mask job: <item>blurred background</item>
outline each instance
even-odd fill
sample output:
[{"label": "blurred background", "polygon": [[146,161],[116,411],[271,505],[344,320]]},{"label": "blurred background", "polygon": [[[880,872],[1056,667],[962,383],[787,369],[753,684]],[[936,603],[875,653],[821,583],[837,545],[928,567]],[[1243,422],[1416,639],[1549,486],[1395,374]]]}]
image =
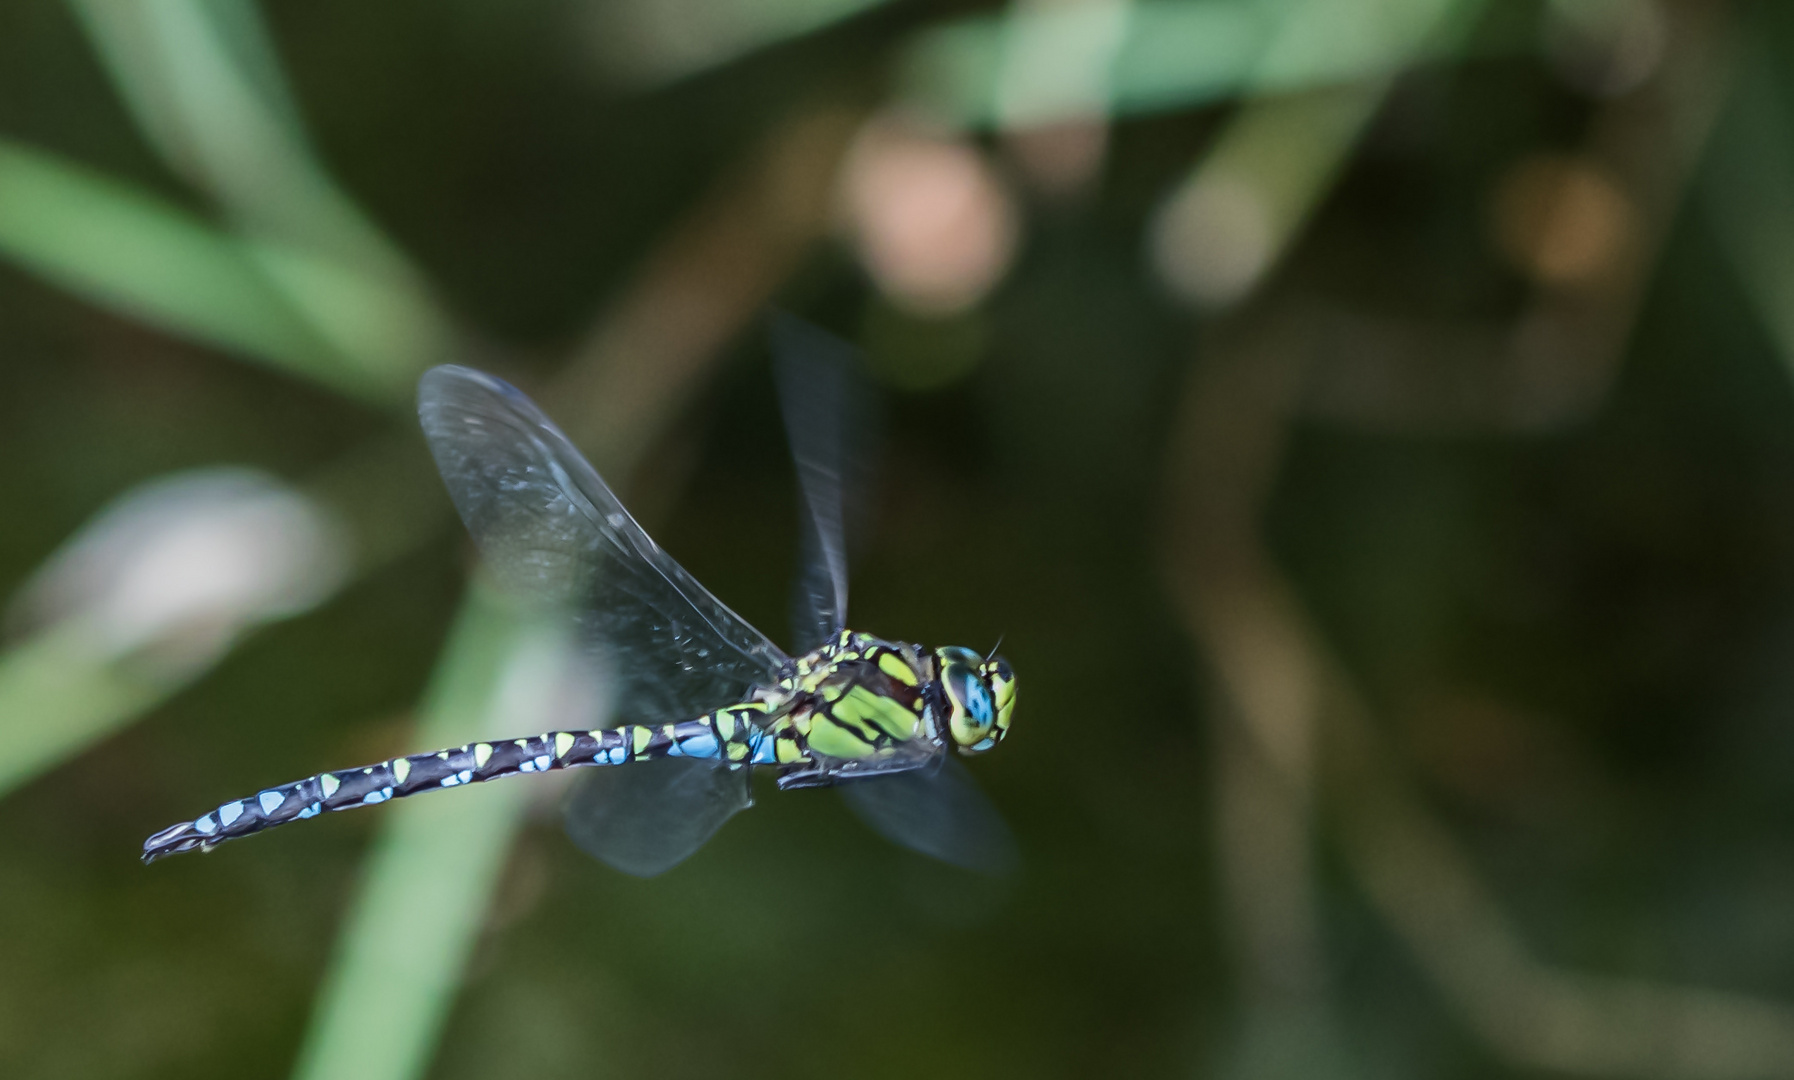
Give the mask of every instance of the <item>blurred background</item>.
[{"label": "blurred background", "polygon": [[[1794,1077],[1794,11],[1781,4],[1664,0],[566,0],[347,3],[342,0],[9,0],[0,7],[0,756],[0,1074],[10,1077],[1546,1077]],[[503,608],[489,600],[411,413],[416,376],[435,362],[469,362],[518,382],[578,440],[661,542],[724,600],[783,642],[798,512],[760,319],[782,304],[864,347],[888,414],[851,622],[886,637],[1004,649],[1022,682],[1014,737],[972,768],[1016,829],[1026,866],[1007,881],[969,875],[884,844],[824,794],[768,792],[691,861],[656,881],[619,876],[561,835],[554,780],[497,784],[323,820],[145,869],[135,857],[149,832],[265,786],[398,754],[555,727],[550,678]]]}]

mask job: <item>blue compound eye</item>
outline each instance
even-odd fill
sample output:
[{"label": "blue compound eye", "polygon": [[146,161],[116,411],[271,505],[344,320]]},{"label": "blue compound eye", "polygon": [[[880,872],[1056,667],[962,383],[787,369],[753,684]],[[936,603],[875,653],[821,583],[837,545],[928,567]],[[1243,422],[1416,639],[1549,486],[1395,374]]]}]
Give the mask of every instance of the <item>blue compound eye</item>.
[{"label": "blue compound eye", "polygon": [[968,649],[944,646],[935,652],[939,665],[936,685],[945,701],[947,732],[963,753],[980,753],[993,747],[1003,736],[1012,695],[1007,692],[1011,684],[999,678],[1006,664],[993,671],[988,660]]},{"label": "blue compound eye", "polygon": [[956,665],[947,671],[946,685],[954,704],[952,723],[956,739],[963,745],[969,745],[983,738],[995,719],[994,702],[982,678],[972,669]]},{"label": "blue compound eye", "polygon": [[994,716],[992,699],[982,680],[969,672],[961,683],[960,695],[968,714],[973,721],[981,726],[990,724]]}]

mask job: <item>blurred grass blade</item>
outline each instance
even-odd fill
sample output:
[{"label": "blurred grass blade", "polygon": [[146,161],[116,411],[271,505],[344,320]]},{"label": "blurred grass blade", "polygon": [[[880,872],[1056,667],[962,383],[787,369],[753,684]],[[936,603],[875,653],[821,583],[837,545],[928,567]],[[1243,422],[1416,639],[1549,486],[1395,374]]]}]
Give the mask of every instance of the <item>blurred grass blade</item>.
[{"label": "blurred grass blade", "polygon": [[[448,797],[412,799],[393,806],[365,870],[362,886],[327,973],[294,1074],[296,1079],[412,1080],[427,1070],[530,790],[529,785],[494,783],[460,789]],[[482,736],[568,726],[564,711],[548,714],[541,692],[555,675],[543,661],[556,647],[539,628],[519,627],[504,604],[475,587],[437,667],[417,742],[428,747],[459,745]],[[668,363],[673,350],[664,338],[622,357],[599,346],[600,401],[625,404],[624,431],[597,460],[633,461],[675,399],[682,398],[718,353],[707,347]],[[635,304],[651,310],[661,300],[653,278],[631,295]],[[679,259],[679,281],[696,268]],[[699,243],[688,256],[708,253],[711,245]],[[692,262],[716,270],[706,258]]]},{"label": "blurred grass blade", "polygon": [[408,390],[408,386],[382,385],[350,365],[296,310],[288,294],[271,284],[260,255],[186,212],[146,193],[38,151],[0,141],[0,253],[47,279],[101,305],[167,330],[294,373],[358,397],[379,399]]},{"label": "blurred grass blade", "polygon": [[1113,79],[1136,7],[1130,0],[1051,0],[1016,0],[1017,6],[1008,19],[1004,52],[993,104],[998,122],[1008,129],[1081,117],[1106,115],[1111,103]]},{"label": "blurred grass blade", "polygon": [[[412,1080],[427,1069],[531,789],[525,784],[491,782],[442,796],[410,799],[389,809],[328,973],[294,1075],[299,1080]],[[421,747],[452,746],[495,734],[551,728],[556,653],[566,642],[551,630],[519,624],[501,602],[475,587],[438,664],[417,738]]]},{"label": "blurred grass blade", "polygon": [[306,141],[252,5],[234,5],[229,20],[219,20],[219,8],[205,0],[152,0],[124,5],[98,0],[74,0],[74,5],[131,112],[166,162],[258,233],[398,275],[410,274],[403,258],[324,173]]},{"label": "blurred grass blade", "polygon": [[[92,0],[70,0],[70,6],[82,23],[141,130],[167,161],[184,171],[202,168],[191,140],[204,133],[194,131],[177,88],[163,71],[169,46],[198,33],[215,35],[216,41],[200,43],[205,52],[229,54],[243,78],[253,83],[252,94],[269,111],[287,138],[301,138],[302,123],[257,4],[214,0],[201,0],[198,6],[149,0],[131,4],[97,3]],[[202,63],[217,68],[217,55],[199,58]]]},{"label": "blurred grass blade", "polygon": [[251,90],[284,130],[302,140],[304,128],[297,102],[281,65],[273,37],[262,15],[260,3],[243,0],[201,0],[202,12],[227,53],[235,59],[243,77],[251,83]]},{"label": "blurred grass blade", "polygon": [[443,355],[451,335],[447,317],[438,310],[421,276],[407,259],[330,179],[306,142],[293,104],[254,4],[219,4],[214,0],[151,0],[127,5],[98,0],[74,0],[76,9],[139,125],[170,166],[217,200],[248,234],[289,255],[271,268],[273,281],[334,346],[383,382],[406,383]]},{"label": "blurred grass blade", "polygon": [[1482,9],[1481,0],[1395,0],[1378,6],[1368,26],[1361,20],[1368,14],[1328,0],[1295,0],[1243,88],[1252,93],[1286,88],[1307,73],[1335,76],[1352,69],[1365,77],[1305,93],[1253,99],[1229,120],[1187,178],[1165,202],[1151,231],[1152,257],[1161,276],[1178,295],[1198,305],[1222,307],[1242,300],[1274,269],[1329,190],[1391,90],[1394,72],[1449,43],[1457,43]]},{"label": "blurred grass blade", "polygon": [[1161,277],[1177,295],[1202,307],[1224,307],[1243,299],[1275,268],[1332,185],[1385,97],[1387,84],[1355,84],[1334,89],[1255,101],[1231,118],[1196,168],[1164,204],[1150,233],[1152,259]]},{"label": "blurred grass blade", "polygon": [[[799,113],[775,131],[714,194],[697,205],[601,322],[554,396],[575,406],[572,429],[607,476],[627,476],[724,352],[724,343],[750,321],[827,225],[825,187],[852,127],[832,110]],[[409,1080],[426,1071],[531,784],[485,784],[442,797],[408,800],[391,808],[317,1004],[295,1072],[298,1080]],[[564,708],[548,718],[528,691],[555,678],[538,660],[554,653],[537,631],[507,629],[504,609],[475,591],[438,666],[418,742],[433,747],[459,744],[480,736],[570,726]]]},{"label": "blurred grass blade", "polygon": [[1053,69],[1053,59],[1029,53],[1113,34],[1118,5],[1095,3],[1017,8],[1001,16],[978,16],[941,26],[920,35],[902,57],[900,83],[905,101],[943,122],[968,127],[1053,123],[1096,111],[1116,115],[1189,107],[1242,95],[1287,92],[1391,75],[1406,65],[1456,55],[1465,45],[1464,33],[1438,32],[1437,15],[1456,15],[1450,30],[1468,29],[1469,13],[1437,0],[1333,0],[1320,4],[1275,4],[1228,0],[1145,0],[1125,8],[1125,26],[1108,79],[1109,101],[1099,103],[1052,93],[1029,94],[1015,83],[1019,73]]},{"label": "blurred grass blade", "polygon": [[1775,60],[1758,41],[1741,44],[1730,100],[1713,136],[1710,167],[1704,188],[1704,208],[1725,253],[1790,373],[1794,375],[1794,140],[1788,127],[1794,111],[1789,110],[1775,72]]},{"label": "blurred grass blade", "polygon": [[0,733],[9,749],[0,765],[0,797],[139,715],[211,667],[253,626],[309,610],[340,586],[348,561],[340,527],[328,512],[278,481],[251,470],[219,467],[176,474],[140,486],[108,506],[46,562],[23,590],[10,615],[36,632],[0,658]]},{"label": "blurred grass blade", "polygon": [[338,354],[351,358],[365,379],[388,389],[396,402],[408,404],[417,376],[431,365],[450,359],[453,348],[448,326],[425,305],[410,302],[409,290],[395,290],[393,279],[368,270],[364,265],[337,259],[303,247],[250,239],[245,240],[245,250],[294,307],[301,311]]},{"label": "blurred grass blade", "polygon": [[1456,55],[1482,7],[1480,0],[1294,0],[1280,5],[1285,11],[1267,48],[1250,75],[1252,91],[1275,92],[1348,81],[1391,76],[1415,64]]},{"label": "blurred grass blade", "polygon": [[980,127],[1006,121],[1035,124],[1081,115],[1095,104],[1100,112],[1117,113],[1154,108],[1169,108],[1223,98],[1235,92],[1267,38],[1270,24],[1255,5],[1234,0],[1151,0],[1132,5],[1106,90],[1112,99],[1103,103],[1071,102],[1062,118],[1053,100],[1035,100],[1026,95],[1026,72],[1051,69],[1050,59],[1030,55],[1042,45],[1109,33],[1114,14],[1106,5],[1084,4],[1020,9],[1001,16],[978,16],[939,26],[920,35],[901,58],[899,97],[928,114],[955,126]]},{"label": "blurred grass blade", "polygon": [[646,86],[687,77],[787,39],[799,36],[885,3],[885,0],[588,0],[590,41],[607,73],[623,81]]},{"label": "blurred grass blade", "polygon": [[0,799],[22,784],[68,760],[128,720],[156,705],[185,680],[167,678],[159,672],[117,664],[96,647],[94,636],[71,624],[36,636],[0,656],[0,735],[8,749],[0,758]]},{"label": "blurred grass blade", "polygon": [[[0,798],[139,718],[217,664],[249,625],[297,615],[324,600],[349,577],[369,573],[433,535],[451,511],[425,451],[414,439],[362,447],[315,478],[284,511],[267,517],[258,530],[252,518],[269,507],[239,504],[251,517],[212,523],[260,532],[261,587],[249,611],[239,594],[234,612],[218,610],[218,586],[182,598],[176,589],[179,564],[200,562],[216,571],[243,570],[241,559],[219,559],[219,546],[191,536],[198,516],[187,507],[166,524],[186,527],[188,544],[160,542],[140,529],[105,544],[93,543],[96,521],[47,562],[13,605],[14,621],[42,627],[0,655],[0,734],[9,752],[0,762]],[[103,519],[161,489],[260,476],[248,470],[225,468],[192,471],[141,485],[99,515]],[[285,548],[285,570],[267,564],[280,553],[269,548]],[[210,604],[194,619],[191,604]],[[159,641],[171,631],[184,641]]]}]

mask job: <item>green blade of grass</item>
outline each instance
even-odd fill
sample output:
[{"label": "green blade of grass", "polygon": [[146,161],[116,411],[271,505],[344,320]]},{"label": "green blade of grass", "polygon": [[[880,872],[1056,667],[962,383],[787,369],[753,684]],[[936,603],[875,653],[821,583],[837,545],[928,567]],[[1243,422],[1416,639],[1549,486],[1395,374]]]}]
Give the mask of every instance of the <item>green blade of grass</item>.
[{"label": "green blade of grass", "polygon": [[885,0],[686,0],[677,4],[659,0],[604,0],[590,5],[594,47],[608,75],[642,87],[686,78],[786,40],[806,34],[884,4]]},{"label": "green blade of grass", "polygon": [[[235,637],[210,652],[179,651],[173,664],[166,655],[123,655],[92,622],[73,618],[57,621],[0,654],[0,737],[10,749],[0,764],[0,799],[151,711],[225,659]],[[389,436],[357,449],[312,478],[303,492],[331,521],[340,522],[348,566],[343,578],[316,596],[319,604],[348,580],[370,574],[437,534],[452,512],[424,448],[414,436],[402,440]],[[256,621],[268,623],[300,612],[263,613]]]},{"label": "green blade of grass", "polygon": [[145,135],[170,166],[217,201],[244,235],[250,237],[268,279],[335,349],[380,381],[404,385],[443,356],[453,334],[421,275],[406,257],[331,179],[306,139],[256,6],[191,0],[156,0],[124,5],[94,0],[75,0],[74,6],[110,75]]},{"label": "green blade of grass", "polygon": [[[1154,255],[1166,280],[1190,301],[1224,307],[1245,297],[1274,269],[1332,187],[1393,88],[1395,71],[1461,42],[1482,9],[1482,0],[1398,0],[1380,6],[1374,27],[1356,24],[1351,8],[1325,0],[1295,0],[1265,46],[1243,88],[1251,96],[1225,124],[1180,186],[1166,199],[1153,232]],[[1281,93],[1309,73],[1330,75],[1323,87],[1299,94]],[[1330,81],[1355,66],[1365,78]],[[1226,230],[1241,230],[1230,243],[1224,242]]]},{"label": "green blade of grass", "polygon": [[0,737],[10,749],[0,765],[0,798],[152,708],[217,664],[242,636],[262,624],[306,612],[338,589],[350,564],[344,528],[325,506],[258,472],[237,467],[181,471],[145,482],[108,504],[62,545],[26,583],[8,616],[31,633],[0,655]]},{"label": "green blade of grass", "polygon": [[0,252],[33,273],[107,308],[178,334],[287,371],[359,398],[391,401],[410,387],[372,377],[347,360],[296,309],[286,291],[275,286],[263,264],[268,256],[165,201],[34,149],[0,141]]},{"label": "green blade of grass", "polygon": [[[1463,33],[1431,33],[1418,42],[1413,31],[1452,7],[1429,0],[1402,0],[1392,3],[1335,2],[1316,8],[1234,0],[1146,0],[1121,8],[1105,3],[1050,5],[955,21],[920,34],[903,56],[900,71],[901,96],[914,107],[946,123],[966,127],[1038,125],[1095,113],[1121,115],[1197,106],[1238,96],[1290,92],[1388,76],[1409,64],[1453,56],[1465,46]],[[1115,19],[1122,19],[1122,32],[1097,101],[1086,95],[1062,99],[1049,90],[1050,76],[1057,68],[1052,48],[1076,49],[1094,36],[1108,34]],[[1468,18],[1459,18],[1455,30],[1468,27]]]},{"label": "green blade of grass", "polygon": [[[771,175],[803,188],[831,175],[847,134],[802,111],[775,130],[727,184],[693,208],[620,301],[606,310],[571,378],[564,375],[555,396],[570,406],[569,426],[608,477],[627,476],[738,334],[827,226],[827,214],[794,219],[775,210],[766,193],[785,190],[765,181]],[[402,803],[393,809],[389,833],[380,837],[311,1021],[295,1075],[301,1080],[354,1076],[359,1080],[411,1080],[426,1069],[456,991],[506,846],[515,832],[520,806],[495,800],[527,797],[529,784],[479,785],[450,795]],[[462,722],[476,715],[479,695],[492,692],[491,656],[508,647],[489,638],[484,615],[470,608],[438,670],[439,693],[431,692],[431,728],[419,741],[450,746],[480,733]],[[567,716],[532,723],[515,709],[506,709],[497,734],[567,726]],[[458,658],[462,649],[489,659],[465,664]]]},{"label": "green blade of grass", "polygon": [[118,663],[97,649],[95,636],[84,627],[70,623],[50,629],[0,655],[0,735],[9,750],[0,757],[0,798],[44,771],[70,759],[126,721],[152,708],[185,682],[155,669]]},{"label": "green blade of grass", "polygon": [[1710,166],[1702,184],[1703,208],[1724,254],[1790,372],[1794,374],[1794,140],[1789,137],[1790,110],[1776,76],[1774,59],[1759,42],[1742,43],[1729,103],[1713,137]]},{"label": "green blade of grass", "polygon": [[[444,795],[411,799],[392,807],[366,866],[363,885],[346,922],[293,1075],[300,1080],[333,1080],[350,1075],[368,1080],[412,1080],[427,1068],[530,791],[524,783],[489,783]],[[459,745],[501,730],[538,730],[551,726],[540,704],[548,691],[535,683],[532,657],[550,645],[477,587],[466,603],[435,673],[417,738],[428,747]]]}]

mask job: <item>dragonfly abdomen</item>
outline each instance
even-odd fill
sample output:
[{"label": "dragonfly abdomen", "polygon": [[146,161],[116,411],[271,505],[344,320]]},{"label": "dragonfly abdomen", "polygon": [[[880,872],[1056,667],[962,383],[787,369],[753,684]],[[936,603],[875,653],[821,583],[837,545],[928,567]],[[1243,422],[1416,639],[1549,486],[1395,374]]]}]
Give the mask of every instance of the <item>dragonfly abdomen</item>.
[{"label": "dragonfly abdomen", "polygon": [[762,734],[754,721],[765,714],[765,706],[752,704],[725,709],[694,720],[655,725],[628,725],[606,730],[553,732],[525,738],[472,743],[456,748],[407,756],[364,767],[323,773],[225,804],[195,820],[167,828],[145,840],[142,858],[147,863],[172,854],[212,848],[215,844],[323,813],[376,805],[397,798],[515,775],[673,757],[728,760],[749,765],[761,756]]}]

